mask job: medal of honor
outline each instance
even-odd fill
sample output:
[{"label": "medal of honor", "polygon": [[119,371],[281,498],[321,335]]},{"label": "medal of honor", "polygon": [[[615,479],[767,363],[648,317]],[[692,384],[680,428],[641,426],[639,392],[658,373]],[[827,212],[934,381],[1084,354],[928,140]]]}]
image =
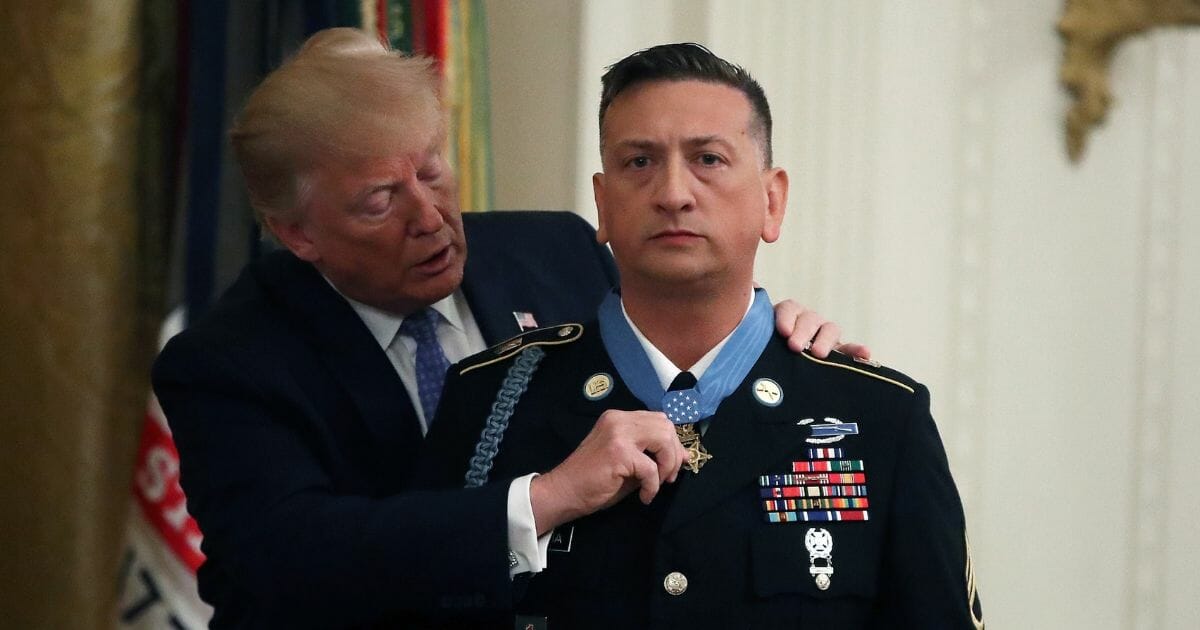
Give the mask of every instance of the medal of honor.
[{"label": "medal of honor", "polygon": [[700,440],[700,435],[696,432],[693,422],[674,426],[681,443],[688,452],[688,459],[683,467],[693,473],[697,473],[713,457],[705,448]]},{"label": "medal of honor", "polygon": [[[695,423],[712,418],[723,400],[734,392],[747,376],[773,334],[774,314],[769,298],[763,290],[755,288],[751,306],[744,318],[727,339],[724,346],[698,380],[693,378],[691,387],[683,385],[669,389],[662,384],[624,312],[617,292],[610,293],[601,305],[598,313],[599,327],[604,347],[620,378],[634,395],[651,411],[662,411],[674,425],[678,438],[689,455],[683,467],[695,474],[713,457],[701,443]],[[782,391],[774,381],[759,379],[757,383],[765,393],[756,394],[763,405],[774,406],[781,401]]]}]

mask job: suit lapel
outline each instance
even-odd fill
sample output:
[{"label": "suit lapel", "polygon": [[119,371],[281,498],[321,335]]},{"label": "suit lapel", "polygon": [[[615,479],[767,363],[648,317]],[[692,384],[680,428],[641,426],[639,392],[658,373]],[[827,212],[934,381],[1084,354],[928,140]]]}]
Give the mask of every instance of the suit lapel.
[{"label": "suit lapel", "polygon": [[312,266],[284,251],[265,256],[259,267],[258,276],[269,295],[292,320],[300,333],[317,349],[317,353],[352,400],[371,433],[389,443],[402,438],[421,440],[419,424],[412,404],[403,385],[386,355],[351,306],[320,275]]},{"label": "suit lapel", "polygon": [[[664,520],[663,531],[668,532],[695,519],[736,492],[745,492],[748,485],[757,486],[757,476],[778,471],[779,463],[802,447],[810,432],[796,425],[796,421],[810,413],[816,398],[802,377],[803,367],[783,344],[773,339],[745,380],[720,406],[702,441],[713,457],[698,474],[682,470],[680,486]],[[758,378],[770,378],[780,385],[785,395],[779,407],[769,407],[759,402],[752,393],[752,385]],[[757,499],[756,494],[744,498],[750,502]]]},{"label": "suit lapel", "polygon": [[[533,305],[538,303],[535,296],[526,295],[527,287],[515,278],[505,278],[497,272],[495,265],[508,257],[506,253],[496,251],[485,229],[480,229],[475,217],[468,213],[463,216],[468,255],[464,269],[464,278],[461,286],[475,320],[487,345],[494,345],[522,332],[513,313],[518,311],[531,313],[538,318]],[[561,322],[544,322],[537,320],[542,325]]]}]

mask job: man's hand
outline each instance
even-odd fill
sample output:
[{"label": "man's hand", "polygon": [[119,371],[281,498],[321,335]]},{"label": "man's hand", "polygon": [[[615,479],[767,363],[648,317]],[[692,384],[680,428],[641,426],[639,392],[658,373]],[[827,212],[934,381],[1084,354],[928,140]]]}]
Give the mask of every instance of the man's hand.
[{"label": "man's hand", "polygon": [[662,483],[674,481],[687,454],[679,440],[672,425],[661,412],[609,410],[602,414],[591,431],[570,456],[552,470],[533,479],[530,486],[530,495],[538,536],[542,535],[560,524],[611,506],[638,488],[641,501],[648,504],[657,493]]},{"label": "man's hand", "polygon": [[837,324],[827,320],[815,312],[790,300],[785,300],[775,305],[776,327],[779,334],[788,338],[789,349],[798,352],[808,349],[817,358],[826,358],[831,350],[836,350],[842,353],[862,359],[869,359],[871,355],[870,349],[865,345],[853,343],[839,343],[841,330]]}]

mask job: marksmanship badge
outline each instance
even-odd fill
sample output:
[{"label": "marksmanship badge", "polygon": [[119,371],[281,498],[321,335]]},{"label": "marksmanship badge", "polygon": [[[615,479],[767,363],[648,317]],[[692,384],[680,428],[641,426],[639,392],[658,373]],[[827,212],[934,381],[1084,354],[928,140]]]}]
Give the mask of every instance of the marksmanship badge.
[{"label": "marksmanship badge", "polygon": [[834,572],[831,559],[833,544],[832,535],[824,528],[810,528],[805,535],[805,545],[810,557],[810,573],[813,577],[817,587],[821,590],[827,590],[830,585],[830,577]]}]

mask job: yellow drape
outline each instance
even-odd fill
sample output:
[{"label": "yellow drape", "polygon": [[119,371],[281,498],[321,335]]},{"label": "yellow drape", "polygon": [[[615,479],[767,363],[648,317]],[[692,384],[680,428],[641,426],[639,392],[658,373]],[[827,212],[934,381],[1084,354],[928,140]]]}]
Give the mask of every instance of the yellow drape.
[{"label": "yellow drape", "polygon": [[0,428],[0,488],[4,513],[0,520],[0,626],[16,628],[111,628],[116,571],[136,439],[148,385],[147,370],[155,339],[151,332],[158,313],[145,307],[160,294],[152,279],[161,276],[149,266],[145,218],[139,213],[138,162],[141,3],[130,0],[5,0],[0,7]]}]

